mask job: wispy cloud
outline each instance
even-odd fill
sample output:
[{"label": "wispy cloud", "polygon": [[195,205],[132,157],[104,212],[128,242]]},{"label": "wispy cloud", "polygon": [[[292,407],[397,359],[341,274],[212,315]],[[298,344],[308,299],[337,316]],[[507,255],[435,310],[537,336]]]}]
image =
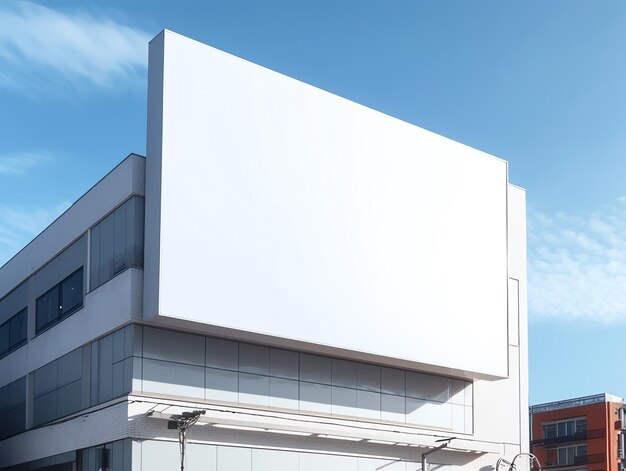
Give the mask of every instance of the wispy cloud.
[{"label": "wispy cloud", "polygon": [[555,318],[577,320],[581,319],[609,323],[626,321],[626,198],[622,197],[614,204],[595,212],[546,214],[529,212],[528,225],[529,288],[529,313],[536,319]]},{"label": "wispy cloud", "polygon": [[94,86],[102,88],[134,84],[147,67],[147,44],[151,36],[145,32],[122,24],[112,19],[83,12],[64,12],[26,1],[9,1],[0,2],[0,87],[11,88],[30,94],[50,90],[51,87],[60,88]]},{"label": "wispy cloud", "polygon": [[46,151],[38,151],[36,152],[23,152],[11,154],[0,155],[0,176],[4,175],[15,176],[23,174],[29,170],[50,162],[53,160],[53,155]]},{"label": "wispy cloud", "polygon": [[69,203],[62,203],[48,208],[36,207],[28,207],[20,205],[0,205],[0,267],[5,263],[69,207]]}]

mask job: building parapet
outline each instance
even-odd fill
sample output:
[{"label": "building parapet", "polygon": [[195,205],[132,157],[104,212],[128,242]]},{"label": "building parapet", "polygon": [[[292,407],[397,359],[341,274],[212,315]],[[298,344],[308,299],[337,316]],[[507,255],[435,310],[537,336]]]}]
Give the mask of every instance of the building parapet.
[{"label": "building parapet", "polygon": [[605,393],[564,400],[530,406],[530,413],[533,414],[574,407],[606,402],[623,402],[623,399],[617,396]]}]

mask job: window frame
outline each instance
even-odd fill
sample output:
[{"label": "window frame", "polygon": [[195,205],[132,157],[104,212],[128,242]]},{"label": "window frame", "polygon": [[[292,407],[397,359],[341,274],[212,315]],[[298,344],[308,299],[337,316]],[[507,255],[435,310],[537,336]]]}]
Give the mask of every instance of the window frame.
[{"label": "window frame", "polygon": [[[85,287],[84,266],[81,266],[50,289],[48,290],[37,298],[35,303],[36,309],[35,315],[36,335],[38,335],[62,321],[84,307]],[[66,311],[63,308],[63,287],[65,283],[76,276],[80,271],[81,275],[81,298],[80,302]],[[39,319],[39,301],[54,292],[56,292],[57,297],[56,316],[54,319],[39,327],[37,327]]]},{"label": "window frame", "polygon": [[[542,431],[544,439],[551,439],[568,437],[576,435],[578,433],[583,433],[587,431],[587,416],[579,416],[581,417],[576,417],[542,423]],[[554,428],[554,435],[547,434],[548,428]],[[563,428],[564,434],[559,432],[559,425]]]},{"label": "window frame", "polygon": [[[27,318],[28,310],[28,306],[23,308],[0,325],[0,329],[5,328],[5,325],[8,330],[8,347],[6,350],[0,351],[0,358],[5,356],[27,343],[28,338],[27,325],[28,320]],[[25,321],[26,325],[26,329],[24,337],[15,343],[12,343],[11,334],[11,323],[15,318],[23,313]]]}]

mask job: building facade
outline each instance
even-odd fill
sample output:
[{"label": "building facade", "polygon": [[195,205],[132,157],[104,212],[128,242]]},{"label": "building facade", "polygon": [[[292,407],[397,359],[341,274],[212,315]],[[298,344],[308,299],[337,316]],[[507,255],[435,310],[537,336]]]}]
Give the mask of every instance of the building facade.
[{"label": "building facade", "polygon": [[185,464],[188,470],[418,470],[427,456],[427,468],[478,470],[528,450],[525,207],[524,191],[509,183],[506,162],[165,30],[150,45],[147,157],[131,154],[0,269],[0,469],[148,471],[180,468],[179,431],[167,427],[173,418],[196,410],[203,413],[188,433]]},{"label": "building facade", "polygon": [[531,406],[530,410],[531,426],[531,449],[545,469],[585,471],[621,471],[623,454],[623,436],[622,431],[623,399],[609,394],[599,394],[584,397]]}]

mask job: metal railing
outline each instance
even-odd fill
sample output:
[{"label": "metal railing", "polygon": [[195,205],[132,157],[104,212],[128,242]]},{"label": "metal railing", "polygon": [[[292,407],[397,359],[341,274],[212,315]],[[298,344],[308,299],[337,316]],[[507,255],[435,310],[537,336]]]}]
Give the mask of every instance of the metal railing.
[{"label": "metal railing", "polygon": [[593,429],[582,432],[578,432],[573,434],[563,436],[539,439],[531,441],[531,445],[536,446],[547,446],[565,443],[585,440],[599,438],[603,438],[605,435],[605,429]]},{"label": "metal railing", "polygon": [[574,457],[574,461],[570,463],[559,463],[558,460],[554,460],[547,459],[544,468],[557,467],[563,467],[580,465],[585,464],[592,464],[601,463],[605,461],[605,455],[601,453],[599,454],[594,454]]}]

